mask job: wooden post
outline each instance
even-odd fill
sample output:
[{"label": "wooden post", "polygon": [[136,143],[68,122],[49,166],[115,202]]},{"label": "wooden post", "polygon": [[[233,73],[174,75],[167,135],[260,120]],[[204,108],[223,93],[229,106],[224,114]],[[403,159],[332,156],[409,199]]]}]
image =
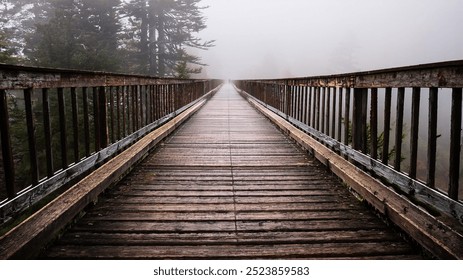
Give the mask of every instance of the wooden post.
[{"label": "wooden post", "polygon": [[86,87],[82,88],[83,109],[84,132],[85,144],[85,155],[86,157],[90,156],[90,138],[89,117],[89,113],[88,96],[88,92]]},{"label": "wooden post", "polygon": [[339,95],[338,113],[338,124],[337,135],[337,139],[340,143],[341,142],[342,136],[342,117],[343,109],[342,111],[343,105],[343,89],[341,86],[338,91]]},{"label": "wooden post", "polygon": [[100,108],[99,103],[98,92],[98,88],[94,86],[93,91],[93,110],[94,122],[95,148],[95,152],[99,152],[101,149],[101,145],[100,147],[101,142],[100,137],[101,139],[100,130],[100,115],[99,110]]},{"label": "wooden post", "polygon": [[99,126],[100,142],[99,147],[102,149],[107,147],[108,146],[109,138],[108,132],[107,113],[107,106],[106,89],[104,86],[100,86],[102,87],[99,87],[98,99],[99,107],[98,114],[99,122]]},{"label": "wooden post", "polygon": [[117,124],[117,140],[121,140],[121,121],[120,116],[121,118],[120,103],[120,86],[117,86],[116,89],[116,106]]},{"label": "wooden post", "polygon": [[15,184],[14,180],[15,174],[13,157],[11,145],[11,139],[9,125],[8,102],[7,94],[6,90],[0,90],[0,129],[2,149],[3,165],[5,173],[5,184],[7,195],[10,199],[14,198],[16,194]]},{"label": "wooden post", "polygon": [[321,124],[320,131],[325,134],[326,134],[326,130],[325,132],[326,127],[325,125],[326,117],[325,112],[326,114],[326,103],[327,87],[322,87],[320,93],[321,91],[321,110],[320,114],[321,120]]},{"label": "wooden post", "polygon": [[114,103],[114,87],[109,87],[110,97],[109,103],[110,111],[110,125],[111,143],[115,143],[115,126]]},{"label": "wooden post", "polygon": [[436,148],[437,136],[438,102],[438,88],[432,87],[429,92],[429,108],[428,131],[428,143],[427,164],[428,168],[427,185],[432,188],[435,188],[435,181],[436,159]]},{"label": "wooden post", "polygon": [[75,88],[71,88],[71,93],[72,113],[73,133],[73,141],[74,161],[76,163],[80,160],[79,151],[79,133],[78,110],[77,99],[76,90]]},{"label": "wooden post", "polygon": [[337,89],[335,86],[333,89],[333,93],[332,110],[332,115],[331,120],[332,118],[331,133],[331,137],[334,139],[336,139],[336,114],[337,96]]},{"label": "wooden post", "polygon": [[24,90],[24,97],[26,114],[27,130],[29,148],[30,164],[30,169],[31,181],[33,185],[38,184],[39,179],[39,175],[37,154],[36,143],[35,128],[34,117],[32,107],[32,99],[33,89],[29,88]]},{"label": "wooden post", "polygon": [[417,168],[418,146],[419,131],[420,101],[420,93],[421,89],[418,87],[414,87],[412,93],[412,103],[411,122],[411,126],[410,149],[411,147],[410,156],[410,167],[409,176],[415,180],[417,176]]},{"label": "wooden post", "polygon": [[460,163],[461,141],[461,128],[462,106],[462,88],[454,88],[452,92],[451,122],[450,162],[449,173],[449,188],[448,193],[449,197],[455,200],[458,200],[459,185]]},{"label": "wooden post", "polygon": [[370,116],[370,150],[370,154],[373,159],[377,159],[378,157],[377,151],[378,149],[378,92],[377,88],[372,88],[371,91],[371,95]]},{"label": "wooden post", "polygon": [[51,129],[50,114],[49,93],[47,87],[42,90],[42,102],[44,130],[45,146],[46,153],[47,175],[48,177],[52,177],[54,173],[53,157]]},{"label": "wooden post", "polygon": [[349,144],[350,122],[350,102],[351,90],[350,88],[346,88],[344,112],[344,144],[347,145]]},{"label": "wooden post", "polygon": [[319,130],[320,124],[320,87],[315,87],[315,94],[314,98],[315,102],[314,119],[314,128],[317,130]]},{"label": "wooden post", "polygon": [[331,99],[331,89],[330,87],[326,87],[325,91],[326,99],[325,108],[326,106],[325,119],[325,134],[329,136],[330,136],[330,121],[331,121],[330,117],[331,113],[330,109]]},{"label": "wooden post", "polygon": [[133,86],[132,87],[132,93],[133,117],[133,132],[137,131],[139,128],[139,114],[140,116],[139,109],[139,86],[135,85]]},{"label": "wooden post", "polygon": [[314,94],[313,93],[313,87],[309,86],[307,90],[308,92],[308,114],[307,112],[308,125],[311,127],[313,127],[313,113],[311,112],[314,112],[313,105],[314,104],[313,99]]},{"label": "wooden post", "polygon": [[61,160],[62,166],[61,164],[62,169],[66,169],[68,166],[67,145],[67,135],[66,116],[65,103],[64,92],[63,88],[58,88],[57,95],[58,93],[58,102],[59,118],[60,136]]},{"label": "wooden post", "polygon": [[284,113],[288,116],[290,115],[291,105],[291,90],[290,86],[289,86],[287,81],[286,81],[284,89],[285,91],[285,111]]},{"label": "wooden post", "polygon": [[384,119],[384,128],[383,137],[384,135],[382,154],[382,163],[386,165],[388,164],[389,156],[389,144],[390,132],[391,110],[391,97],[392,89],[390,88],[386,88],[385,94],[385,98]]},{"label": "wooden post", "polygon": [[402,143],[403,125],[404,103],[404,99],[405,89],[401,86],[398,90],[397,100],[396,121],[395,146],[395,155],[394,166],[395,170],[400,171],[401,160],[402,154]]},{"label": "wooden post", "polygon": [[361,88],[354,88],[353,110],[352,131],[353,142],[352,147],[357,150],[364,152],[366,152],[367,142],[367,99],[368,101],[367,89]]}]

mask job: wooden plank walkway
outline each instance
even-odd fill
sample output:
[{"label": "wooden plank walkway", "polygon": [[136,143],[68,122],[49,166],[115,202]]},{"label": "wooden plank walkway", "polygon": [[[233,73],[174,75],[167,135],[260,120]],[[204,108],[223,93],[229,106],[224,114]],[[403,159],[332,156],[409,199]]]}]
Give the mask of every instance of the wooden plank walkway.
[{"label": "wooden plank walkway", "polygon": [[109,192],[56,242],[44,253],[43,258],[71,259],[94,258],[113,259],[185,259],[275,258],[336,259],[416,259],[421,257],[415,250],[356,199],[342,184],[319,163],[311,159],[246,102],[231,86],[226,85],[194,116],[121,182]]}]

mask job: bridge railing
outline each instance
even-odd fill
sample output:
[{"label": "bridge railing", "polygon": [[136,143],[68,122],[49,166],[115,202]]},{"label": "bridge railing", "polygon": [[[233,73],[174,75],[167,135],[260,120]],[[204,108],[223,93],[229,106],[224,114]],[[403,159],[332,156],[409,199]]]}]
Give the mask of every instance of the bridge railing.
[{"label": "bridge railing", "polygon": [[397,191],[408,196],[431,209],[447,213],[463,224],[463,198],[461,152],[463,61],[446,62],[381,70],[337,75],[269,80],[245,80],[235,81],[235,85],[248,93],[264,105],[342,156],[394,187]]},{"label": "bridge railing", "polygon": [[1,136],[0,171],[0,224],[62,186],[82,176],[97,166],[128,147],[138,139],[166,122],[184,110],[220,84],[218,80],[185,80],[93,72],[22,67],[0,64],[0,132]]}]

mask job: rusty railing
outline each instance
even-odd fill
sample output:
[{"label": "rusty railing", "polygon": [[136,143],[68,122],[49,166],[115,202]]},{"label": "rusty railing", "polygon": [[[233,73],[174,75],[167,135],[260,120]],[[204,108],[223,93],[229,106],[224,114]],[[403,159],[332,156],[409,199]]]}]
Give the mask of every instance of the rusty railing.
[{"label": "rusty railing", "polygon": [[238,88],[248,93],[261,103],[319,141],[358,166],[391,185],[399,192],[432,209],[447,213],[463,224],[463,194],[461,165],[463,60],[365,72],[325,76],[269,80],[242,80],[233,82]]},{"label": "rusty railing", "polygon": [[131,145],[144,135],[165,123],[200,99],[219,85],[221,81],[213,80],[184,80],[94,72],[50,69],[0,65],[0,132],[1,136],[0,171],[0,223],[4,222],[52,192],[85,174],[97,166]]}]

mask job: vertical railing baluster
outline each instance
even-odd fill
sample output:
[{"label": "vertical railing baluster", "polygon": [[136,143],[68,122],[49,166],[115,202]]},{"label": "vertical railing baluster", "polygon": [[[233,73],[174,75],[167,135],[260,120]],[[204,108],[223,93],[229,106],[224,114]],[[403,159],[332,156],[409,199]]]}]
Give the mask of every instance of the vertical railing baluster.
[{"label": "vertical railing baluster", "polygon": [[15,172],[13,156],[11,143],[11,139],[9,123],[8,102],[8,96],[6,90],[0,89],[0,129],[2,149],[3,164],[5,180],[5,186],[8,198],[12,199],[16,196],[15,179]]},{"label": "vertical railing baluster", "polygon": [[398,90],[397,100],[396,121],[395,144],[395,155],[394,166],[395,170],[399,171],[401,170],[402,152],[402,144],[403,126],[404,104],[404,102],[405,88],[401,87]]},{"label": "vertical railing baluster", "polygon": [[108,128],[107,117],[107,104],[106,87],[102,86],[99,87],[98,95],[99,111],[98,110],[99,116],[99,127],[100,141],[99,145],[100,149],[106,148],[108,146],[109,138]]},{"label": "vertical railing baluster", "polygon": [[159,86],[160,85],[156,84],[154,90],[154,102],[155,116],[155,120],[158,120],[159,118]]},{"label": "vertical railing baluster", "polygon": [[325,134],[329,136],[331,136],[330,134],[331,116],[331,89],[330,87],[326,87],[326,118],[325,116],[326,120]]},{"label": "vertical railing baluster", "polygon": [[79,130],[78,109],[76,89],[76,88],[72,87],[74,88],[71,88],[71,100],[72,114],[73,134],[73,144],[74,158],[74,162],[76,163],[80,160],[79,141]]},{"label": "vertical railing baluster", "polygon": [[365,154],[367,145],[367,113],[368,95],[367,89],[363,88],[354,88],[353,105],[352,135],[352,147],[356,150],[363,151]]},{"label": "vertical railing baluster", "polygon": [[303,107],[303,101],[302,96],[303,98],[302,92],[302,88],[299,84],[297,87],[298,96],[297,113],[297,119],[300,121],[302,121]]},{"label": "vertical railing baluster", "polygon": [[47,176],[49,178],[53,176],[54,172],[53,156],[52,145],[51,124],[50,117],[50,111],[49,90],[45,87],[42,91],[42,104],[43,114],[44,134],[45,150],[46,154]]},{"label": "vertical railing baluster", "polygon": [[147,125],[152,123],[152,94],[152,87],[151,85],[147,85],[146,88],[146,123]]},{"label": "vertical railing baluster", "polygon": [[30,172],[32,185],[38,184],[39,178],[39,174],[37,153],[36,142],[35,127],[34,116],[32,106],[32,99],[33,89],[29,88],[24,90],[24,97],[26,116],[27,130],[29,151],[30,163]]},{"label": "vertical railing baluster", "polygon": [[138,130],[139,123],[138,97],[138,86],[132,86],[132,109],[133,107],[132,114],[133,128],[132,132],[134,132]]},{"label": "vertical railing baluster", "polygon": [[94,134],[94,138],[95,152],[99,152],[101,149],[100,142],[101,144],[100,125],[100,117],[99,108],[100,110],[98,94],[98,89],[97,87],[93,87],[93,104]]},{"label": "vertical railing baluster", "polygon": [[126,94],[127,86],[123,86],[122,88],[121,95],[121,101],[122,109],[121,107],[122,126],[122,133],[121,138],[125,137],[127,134],[127,123],[126,121],[127,117],[125,116],[129,115],[125,112],[127,112],[127,103]]},{"label": "vertical railing baluster", "polygon": [[452,91],[451,121],[450,151],[450,155],[449,176],[449,186],[448,193],[449,197],[455,200],[458,200],[459,188],[460,164],[461,142],[461,128],[462,106],[462,88],[453,88]]},{"label": "vertical railing baluster", "polygon": [[160,94],[159,99],[160,97],[159,103],[160,101],[160,117],[162,118],[165,114],[165,86],[166,85],[162,84],[160,86]]},{"label": "vertical railing baluster", "polygon": [[146,120],[146,107],[145,109],[146,101],[146,86],[144,85],[140,85],[139,88],[139,106],[140,124],[139,128],[143,128],[145,126]]},{"label": "vertical railing baluster", "polygon": [[296,109],[295,111],[297,100],[297,88],[296,88],[293,83],[290,87],[290,93],[291,91],[290,98],[290,110],[289,115],[293,118],[295,118],[296,114]]},{"label": "vertical railing baluster", "polygon": [[438,88],[432,87],[429,91],[429,108],[428,131],[428,145],[427,162],[428,168],[427,183],[430,188],[435,188],[435,182],[436,160],[436,152],[437,136],[438,102]]},{"label": "vertical railing baluster", "polygon": [[153,123],[156,119],[156,94],[155,96],[156,85],[151,85],[150,96],[151,94],[151,123]]},{"label": "vertical railing baluster", "polygon": [[337,139],[340,143],[342,139],[342,129],[343,107],[343,88],[341,87],[339,87],[338,92],[339,93],[338,116],[338,117]]},{"label": "vertical railing baluster", "polygon": [[312,88],[311,86],[307,86],[308,97],[307,114],[307,122],[308,126],[312,127],[313,126],[312,119],[312,103],[313,105],[312,98],[313,94],[312,93]]},{"label": "vertical railing baluster", "polygon": [[411,122],[411,126],[410,149],[410,167],[409,176],[414,179],[418,178],[417,177],[417,166],[418,150],[419,128],[420,104],[420,100],[421,88],[415,86],[412,91],[412,101]]},{"label": "vertical railing baluster", "polygon": [[68,167],[67,152],[67,130],[66,123],[65,102],[64,92],[63,88],[58,88],[57,92],[58,98],[59,121],[60,133],[61,159],[62,169],[66,169]]},{"label": "vertical railing baluster", "polygon": [[284,89],[285,99],[285,108],[284,112],[286,115],[290,115],[291,101],[291,90],[287,80],[285,83]]},{"label": "vertical railing baluster", "polygon": [[385,91],[385,97],[384,118],[384,129],[383,134],[384,140],[383,138],[382,158],[382,162],[383,164],[388,165],[389,157],[389,149],[390,129],[391,113],[391,109],[392,89],[390,88],[386,88]]},{"label": "vertical railing baluster", "polygon": [[120,90],[121,88],[122,87],[118,86],[116,88],[116,106],[117,124],[117,140],[121,140],[121,103],[120,105],[121,100],[120,96],[121,94]]},{"label": "vertical railing baluster", "polygon": [[115,143],[115,129],[114,104],[114,87],[109,87],[109,95],[110,100],[109,104],[110,110],[110,135],[111,143]]},{"label": "vertical railing baluster", "polygon": [[336,139],[336,112],[337,94],[337,89],[335,86],[333,89],[333,94],[332,109],[332,113],[331,120],[332,118],[331,131],[331,135],[333,139]]},{"label": "vertical railing baluster", "polygon": [[347,145],[349,144],[350,140],[349,138],[350,134],[350,95],[351,90],[350,88],[346,88],[344,112],[344,144]]},{"label": "vertical railing baluster", "polygon": [[126,135],[130,135],[133,131],[133,123],[132,119],[133,115],[133,109],[131,99],[132,101],[132,86],[127,86],[126,89],[126,111],[127,119],[126,121],[127,131]]},{"label": "vertical railing baluster", "polygon": [[305,86],[302,86],[303,103],[302,106],[302,118],[301,122],[305,124],[307,124],[307,112],[308,108],[307,104],[308,104],[307,100],[308,96],[307,91],[307,86],[303,85]]},{"label": "vertical railing baluster", "polygon": [[326,99],[327,89],[326,87],[322,87],[321,90],[321,114],[320,112],[321,124],[320,130],[322,133],[326,133],[325,129],[325,125],[326,115],[325,116],[326,108]]},{"label": "vertical railing baluster", "polygon": [[315,123],[314,128],[317,130],[319,130],[320,126],[320,87],[318,86],[316,87],[315,88],[315,104],[314,117],[314,121]]},{"label": "vertical railing baluster", "polygon": [[373,159],[377,159],[378,157],[377,151],[378,149],[378,92],[377,88],[372,88],[371,90],[370,119],[370,154]]},{"label": "vertical railing baluster", "polygon": [[278,92],[279,104],[279,110],[284,113],[285,113],[286,109],[285,105],[286,103],[286,96],[285,85],[281,84],[278,86],[279,94]]}]

